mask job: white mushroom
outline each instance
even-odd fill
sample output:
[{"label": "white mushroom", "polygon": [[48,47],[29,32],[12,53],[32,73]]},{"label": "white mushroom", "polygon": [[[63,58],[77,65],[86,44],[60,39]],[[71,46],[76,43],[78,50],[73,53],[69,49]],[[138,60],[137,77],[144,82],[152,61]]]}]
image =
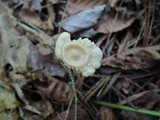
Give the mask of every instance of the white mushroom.
[{"label": "white mushroom", "polygon": [[83,76],[87,77],[94,74],[95,73],[95,69],[99,68],[101,64],[102,56],[103,56],[102,53],[101,49],[98,47],[92,42],[87,38],[82,39],[82,38],[77,39],[79,40],[75,40],[71,41],[70,36],[70,34],[66,32],[62,32],[57,40],[55,48],[55,54],[58,59],[62,60],[64,64],[68,67],[76,70],[77,72],[81,72]]}]

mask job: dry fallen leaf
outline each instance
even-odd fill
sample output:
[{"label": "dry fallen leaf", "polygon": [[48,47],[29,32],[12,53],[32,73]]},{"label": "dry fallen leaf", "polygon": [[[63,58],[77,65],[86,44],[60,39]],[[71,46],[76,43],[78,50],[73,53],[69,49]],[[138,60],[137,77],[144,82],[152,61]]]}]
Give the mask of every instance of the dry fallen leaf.
[{"label": "dry fallen leaf", "polygon": [[[32,92],[34,91],[29,89],[32,89],[33,86],[36,92],[36,90],[43,95],[48,97],[50,100],[54,100],[62,104],[68,104],[72,98],[73,96],[73,91],[71,87],[71,86],[66,83],[59,80],[54,77],[51,76],[51,75],[40,72],[37,72],[33,73],[29,75],[31,79],[31,82],[30,82],[26,85],[23,87],[23,91],[32,91]],[[32,87],[30,87],[30,84],[32,84]]]},{"label": "dry fallen leaf", "polygon": [[69,104],[69,103],[73,96],[73,91],[70,85],[69,85],[64,82],[59,81],[59,80],[48,75],[43,74],[45,75],[43,75],[44,79],[43,77],[44,80],[48,80],[48,84],[49,86],[47,88],[42,86],[41,88],[41,86],[37,86],[39,90],[43,92],[45,94],[51,99],[55,100],[60,103],[65,104]]},{"label": "dry fallen leaf", "polygon": [[101,5],[106,3],[105,2],[108,0],[70,0],[68,5],[67,10],[69,14],[74,14],[81,11],[91,8],[95,6]]},{"label": "dry fallen leaf", "polygon": [[19,10],[19,14],[18,12],[20,18],[21,18],[22,21],[28,23],[26,24],[32,25],[32,24],[40,28],[40,29],[47,30],[53,29],[53,26],[51,21],[48,17],[46,21],[44,21],[40,18],[40,14],[32,10],[28,3],[25,3],[22,8],[20,12]]},{"label": "dry fallen leaf", "polygon": [[59,23],[62,28],[71,33],[73,33],[83,30],[88,29],[96,24],[98,19],[99,19],[102,13],[106,6],[104,5],[99,5],[101,6],[97,6],[93,8],[88,9],[76,14],[70,16],[66,18]]},{"label": "dry fallen leaf", "polygon": [[160,45],[155,46],[147,47],[146,48],[141,47],[137,48],[129,49],[120,53],[112,55],[112,56],[107,57],[102,60],[102,65],[106,65],[111,67],[120,68],[125,70],[132,69],[140,69],[152,67],[159,63],[160,57]]},{"label": "dry fallen leaf", "polygon": [[[16,20],[12,15],[10,9],[0,4],[0,10],[5,13],[4,16],[1,12],[0,17],[0,31],[1,35],[0,54],[0,66],[1,68],[5,65],[9,63],[12,65],[14,70],[22,72],[23,71],[27,71],[27,70],[30,65],[33,70],[43,69],[46,73],[50,73],[52,75],[56,75],[62,77],[65,75],[65,71],[63,67],[59,64],[55,62],[54,61],[52,57],[54,56],[50,55],[49,57],[48,53],[52,53],[53,55],[53,49],[50,49],[54,47],[54,39],[53,39],[42,32],[34,32],[34,36],[32,33],[27,34],[28,36],[23,35],[20,31],[16,29],[16,27],[17,23],[19,25]],[[47,53],[46,53],[43,48],[43,54],[48,54],[44,56],[39,54],[37,50],[34,47],[30,40],[30,39],[37,40],[41,46],[39,47],[46,46]],[[50,47],[50,48],[48,47],[49,45]]]},{"label": "dry fallen leaf", "polygon": [[95,29],[96,31],[100,33],[107,34],[114,32],[120,31],[130,26],[138,17],[142,15],[142,12],[136,13],[135,13],[132,15],[127,16],[126,14],[126,16],[119,12],[118,11],[115,15],[111,15],[111,13],[113,12],[109,11],[107,12],[104,14],[103,14],[98,23]]}]

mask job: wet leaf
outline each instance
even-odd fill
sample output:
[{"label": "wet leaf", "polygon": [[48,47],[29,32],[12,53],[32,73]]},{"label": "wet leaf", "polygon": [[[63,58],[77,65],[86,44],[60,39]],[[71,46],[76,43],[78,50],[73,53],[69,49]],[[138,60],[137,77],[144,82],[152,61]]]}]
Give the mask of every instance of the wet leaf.
[{"label": "wet leaf", "polygon": [[97,21],[100,17],[102,13],[106,6],[104,5],[99,5],[101,6],[97,6],[93,8],[88,9],[76,14],[70,16],[63,20],[59,23],[62,28],[71,33],[73,33],[78,32],[78,31],[87,29],[93,26],[97,23]]},{"label": "wet leaf", "polygon": [[140,69],[152,67],[158,64],[160,59],[160,52],[159,54],[160,46],[158,45],[156,46],[147,47],[145,48],[146,47],[136,48],[130,49],[117,54],[115,54],[111,56],[107,57],[102,60],[102,64],[105,66],[106,65],[112,67],[124,69],[126,70],[131,69]]},{"label": "wet leaf", "polygon": [[69,2],[68,9],[67,10],[69,14],[74,14],[81,11],[94,7],[100,5],[105,4],[106,0],[70,0]]}]

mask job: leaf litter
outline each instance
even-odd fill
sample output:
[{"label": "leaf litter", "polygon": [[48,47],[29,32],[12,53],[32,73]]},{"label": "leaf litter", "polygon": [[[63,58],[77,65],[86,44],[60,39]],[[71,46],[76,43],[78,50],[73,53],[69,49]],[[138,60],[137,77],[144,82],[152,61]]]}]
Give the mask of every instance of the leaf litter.
[{"label": "leaf litter", "polygon": [[[29,120],[42,120],[67,119],[71,120],[76,118],[79,120],[85,119],[90,120],[119,120],[123,119],[134,120],[158,120],[158,118],[141,115],[132,112],[107,108],[101,106],[97,106],[93,101],[97,99],[104,100],[114,103],[125,104],[135,108],[141,108],[150,109],[155,111],[159,111],[159,91],[160,83],[159,75],[160,71],[159,66],[159,28],[160,24],[159,19],[159,1],[127,0],[122,1],[118,0],[109,1],[102,0],[98,1],[84,0],[57,1],[51,0],[47,1],[43,0],[37,0],[28,1],[22,0],[6,1],[2,0],[0,3],[0,92],[0,118],[11,120],[16,120],[20,119]],[[78,73],[72,71],[73,77],[76,81],[76,90],[78,97],[78,111],[75,115],[75,105],[73,97],[74,93],[70,81],[67,68],[61,62],[55,58],[54,51],[54,47],[56,40],[59,34],[64,31],[69,31],[74,40],[78,37],[90,37],[103,51],[104,56],[102,61],[102,65],[93,76],[85,78]],[[143,26],[145,21],[147,26]]]},{"label": "leaf litter", "polygon": [[160,46],[159,45],[155,46],[142,48],[136,48],[130,49],[126,51],[116,54],[113,55],[109,57],[103,59],[102,63],[103,65],[107,65],[113,67],[115,67],[128,70],[129,69],[139,69],[148,68],[153,66],[157,64],[154,63],[157,63],[158,65],[160,58],[159,50]]}]

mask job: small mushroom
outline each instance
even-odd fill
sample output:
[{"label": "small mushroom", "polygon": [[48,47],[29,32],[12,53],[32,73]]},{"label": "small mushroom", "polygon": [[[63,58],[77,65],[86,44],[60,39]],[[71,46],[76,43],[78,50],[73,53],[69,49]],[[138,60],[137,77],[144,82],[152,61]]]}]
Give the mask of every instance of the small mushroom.
[{"label": "small mushroom", "polygon": [[101,49],[94,44],[94,42],[92,42],[87,38],[83,38],[85,39],[80,38],[77,40],[72,40],[71,42],[70,34],[66,32],[62,32],[57,40],[55,48],[55,54],[58,59],[62,60],[65,65],[70,68],[74,69],[78,72],[82,73],[83,76],[87,77],[94,74],[95,73],[95,69],[99,68],[101,64],[102,57],[103,55]]}]

